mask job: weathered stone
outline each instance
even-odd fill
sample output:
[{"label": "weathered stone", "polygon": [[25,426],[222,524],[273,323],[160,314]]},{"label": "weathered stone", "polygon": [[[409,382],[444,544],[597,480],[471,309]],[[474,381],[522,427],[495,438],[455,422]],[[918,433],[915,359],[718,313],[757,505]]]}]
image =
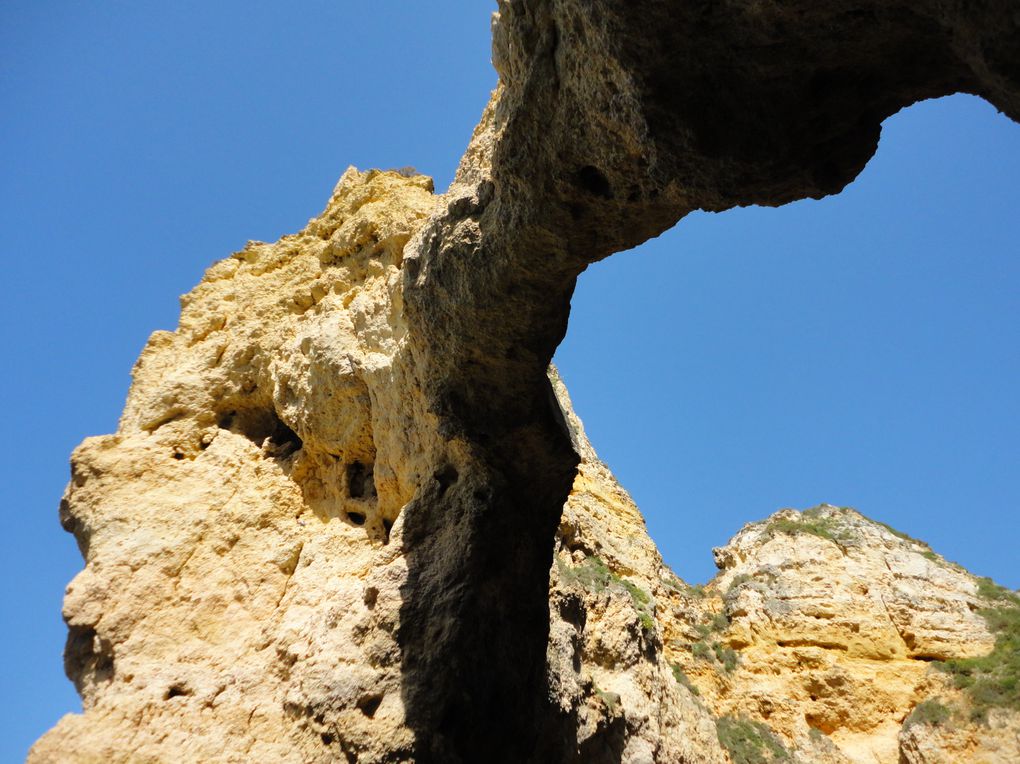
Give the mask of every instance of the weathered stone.
[{"label": "weathered stone", "polygon": [[[903,722],[921,701],[937,698],[963,710],[968,702],[934,666],[936,661],[977,656],[991,652],[995,640],[979,610],[987,604],[979,593],[977,580],[963,569],[944,560],[925,545],[848,509],[824,505],[802,513],[786,509],[761,522],[750,524],[715,554],[721,572],[706,588],[706,596],[699,601],[700,621],[679,630],[667,644],[667,658],[683,667],[716,715],[743,716],[766,723],[797,751],[807,752],[806,761],[899,762]],[[969,738],[973,755],[986,755],[985,761],[1010,761],[988,753],[1006,743],[988,744],[994,733],[981,733],[982,725],[967,723],[963,711],[953,727]],[[692,646],[700,642],[734,649],[735,668],[727,671],[716,658],[698,659]],[[930,749],[947,756],[953,747],[936,743],[911,761],[931,762]],[[1002,714],[1003,729],[1020,721],[1020,714]],[[910,725],[906,741],[915,741],[922,732]],[[819,742],[835,745],[835,751],[814,750]]]},{"label": "weathered stone", "polygon": [[[69,718],[41,742],[34,755],[152,761],[183,752],[197,760],[323,760],[343,755],[368,760],[712,760],[719,747],[691,748],[709,726],[688,696],[681,711],[655,689],[646,722],[629,710],[643,690],[591,689],[584,663],[630,666],[624,676],[651,689],[663,658],[647,627],[629,644],[613,631],[585,638],[576,687],[546,667],[551,643],[561,651],[570,631],[548,613],[556,530],[579,474],[587,502],[615,495],[618,488],[590,489],[599,467],[585,466],[546,372],[564,331],[575,277],[590,263],[660,233],[692,210],[784,202],[838,191],[858,173],[875,149],[881,119],[917,100],[963,90],[984,96],[1013,119],[1020,117],[1020,46],[1015,2],[738,2],[669,4],[649,1],[503,0],[494,28],[494,62],[501,78],[447,195],[432,197],[427,180],[402,173],[347,173],[323,216],[274,245],[254,244],[214,268],[184,303],[179,331],[154,335],[140,361],[119,433],[82,444],[63,515],[82,543],[88,565],[68,593],[69,671],[82,690],[87,716]],[[622,584],[614,580],[602,600],[606,615],[630,612],[618,602]],[[598,539],[576,513],[568,536],[590,546]],[[619,542],[617,565],[641,548]],[[933,650],[945,631],[931,628]]]}]

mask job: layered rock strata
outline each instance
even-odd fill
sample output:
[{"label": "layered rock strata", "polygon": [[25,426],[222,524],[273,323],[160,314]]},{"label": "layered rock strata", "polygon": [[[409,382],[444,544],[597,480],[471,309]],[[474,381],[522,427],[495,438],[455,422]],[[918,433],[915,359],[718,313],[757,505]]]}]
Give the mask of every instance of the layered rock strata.
[{"label": "layered rock strata", "polygon": [[[792,758],[823,762],[1007,762],[1020,758],[1020,706],[1005,701],[986,709],[954,681],[955,666],[1003,649],[1002,636],[993,626],[996,607],[1020,619],[1020,600],[941,558],[925,544],[848,509],[824,505],[802,513],[785,509],[764,521],[746,526],[730,543],[714,552],[721,573],[699,592],[701,606],[682,608],[688,619],[666,626],[666,652],[717,717],[763,724],[783,741]],[[995,675],[994,686],[1005,690],[1016,679],[1016,670]]]}]

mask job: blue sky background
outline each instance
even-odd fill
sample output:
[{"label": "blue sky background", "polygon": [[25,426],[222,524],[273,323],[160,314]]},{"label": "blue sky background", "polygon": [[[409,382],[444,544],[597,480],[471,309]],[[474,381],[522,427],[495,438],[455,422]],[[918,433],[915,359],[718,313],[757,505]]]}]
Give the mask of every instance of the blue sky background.
[{"label": "blue sky background", "polygon": [[[207,266],[254,239],[275,240],[319,212],[344,167],[416,167],[446,186],[495,79],[489,61],[489,4],[473,0],[434,2],[62,2],[7,0],[0,7],[0,243],[5,287],[0,327],[4,366],[0,387],[7,423],[2,472],[4,526],[0,573],[7,659],[0,664],[0,761],[18,761],[36,737],[79,703],[60,666],[65,631],[58,612],[64,586],[82,565],[75,545],[55,517],[71,449],[85,436],[114,431],[135,358],[151,330],[176,326],[178,296],[192,287]],[[666,559],[688,580],[704,581],[713,573],[709,548],[781,506],[850,505],[928,541],[946,556],[1012,587],[1020,586],[1020,507],[1017,382],[1020,377],[1020,129],[978,99],[959,96],[913,107],[886,122],[880,151],[858,181],[837,198],[692,216],[657,240],[592,267],[580,280],[568,337],[556,358],[595,445],[641,506]]]}]

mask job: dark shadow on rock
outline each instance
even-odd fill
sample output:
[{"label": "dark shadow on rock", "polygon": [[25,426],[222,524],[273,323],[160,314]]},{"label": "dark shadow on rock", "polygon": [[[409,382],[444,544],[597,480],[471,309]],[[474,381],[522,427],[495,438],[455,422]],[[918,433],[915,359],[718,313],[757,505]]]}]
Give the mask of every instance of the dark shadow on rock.
[{"label": "dark shadow on rock", "polygon": [[500,439],[458,437],[461,463],[441,466],[404,511],[403,543],[408,572],[400,613],[398,639],[402,656],[402,688],[407,722],[416,735],[416,762],[485,762],[571,761],[571,730],[577,723],[551,706],[546,681],[546,654],[549,632],[548,588],[555,530],[579,460],[548,404],[545,375],[538,379],[528,421],[507,429]]},{"label": "dark shadow on rock", "polygon": [[877,147],[882,119],[918,100],[963,91],[983,96],[1015,120],[1020,116],[1020,44],[1015,0],[887,2],[857,0],[707,3],[600,0],[503,0],[494,33],[494,61],[501,77],[500,100],[484,122],[464,177],[480,180],[475,195],[451,201],[447,218],[431,222],[405,264],[404,299],[416,380],[449,454],[436,454],[435,471],[404,510],[404,549],[408,566],[399,633],[405,709],[421,762],[618,761],[626,732],[609,730],[583,752],[577,750],[576,720],[552,709],[544,679],[549,622],[548,580],[555,529],[578,462],[549,396],[545,369],[565,331],[574,279],[588,264],[654,237],[695,209],[719,211],[747,204],[775,205],[838,192],[856,177]]}]

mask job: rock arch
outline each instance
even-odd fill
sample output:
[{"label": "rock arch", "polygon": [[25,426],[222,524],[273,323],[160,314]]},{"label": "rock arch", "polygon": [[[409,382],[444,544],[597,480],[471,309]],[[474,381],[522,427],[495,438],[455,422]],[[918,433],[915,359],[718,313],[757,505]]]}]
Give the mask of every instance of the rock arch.
[{"label": "rock arch", "polygon": [[[566,495],[576,459],[549,399],[544,370],[565,330],[574,279],[588,264],[660,233],[694,209],[719,210],[746,204],[774,205],[838,192],[857,175],[876,150],[882,119],[919,100],[962,91],[982,96],[1015,121],[1020,119],[1020,37],[1015,3],[738,2],[714,3],[533,2],[505,0],[494,23],[494,61],[501,81],[457,173],[453,202],[411,243],[405,297],[425,393],[439,430],[464,452],[463,489],[411,503],[407,523],[429,531],[416,537],[407,557],[434,588],[431,596],[404,603],[410,626],[404,633],[405,652],[422,653],[432,619],[461,624],[450,635],[449,649],[431,652],[437,666],[457,665],[460,683],[448,689],[449,704],[430,702],[419,720],[425,738],[437,728],[456,750],[469,751],[503,734],[517,757],[538,728],[546,618],[545,577],[553,528]],[[428,662],[408,673],[409,706],[416,709],[415,687],[436,687]],[[496,721],[487,713],[495,697],[534,698],[537,704],[513,705]],[[515,634],[505,632],[506,602],[515,602]],[[450,560],[439,550],[458,547],[467,553]],[[494,665],[516,667],[504,677]],[[444,592],[464,592],[452,603]]]},{"label": "rock arch", "polygon": [[[186,301],[179,332],[155,334],[135,369],[135,384],[118,435],[87,443],[79,453],[62,516],[88,556],[89,567],[67,594],[74,646],[67,659],[88,706],[100,708],[105,685],[123,676],[117,651],[135,623],[124,608],[105,618],[102,602],[116,602],[123,579],[92,564],[111,534],[92,511],[118,480],[134,480],[157,459],[161,481],[192,470],[219,518],[235,512],[236,499],[203,461],[210,452],[250,482],[269,475],[275,505],[242,518],[256,533],[276,529],[269,509],[288,508],[286,539],[258,596],[279,607],[294,576],[325,547],[305,550],[303,509],[311,500],[324,520],[336,515],[378,544],[380,564],[367,578],[355,629],[380,676],[396,670],[409,739],[375,741],[393,747],[387,761],[571,761],[578,755],[576,718],[548,703],[545,668],[550,634],[549,581],[554,536],[585,445],[574,421],[559,403],[546,369],[565,329],[574,282],[587,265],[659,234],[695,209],[720,210],[743,204],[773,205],[839,192],[875,152],[881,120],[917,100],[963,91],[983,96],[1015,121],[1020,120],[1020,6],[1008,0],[899,2],[775,0],[668,3],[652,0],[501,0],[493,28],[493,61],[501,77],[446,196],[433,197],[427,180],[390,173],[346,174],[325,213],[299,234],[272,245],[255,244],[214,267]],[[334,702],[296,691],[281,704],[286,717],[316,732],[312,744],[342,747],[319,705]],[[211,703],[227,688],[207,687],[176,664],[182,675],[147,677],[162,704]],[[386,715],[389,692],[353,684],[330,688],[357,722]],[[242,277],[252,283],[273,270],[294,293],[280,296],[252,287],[248,312],[217,303],[218,288]],[[174,585],[192,558],[144,537],[137,554],[156,560]],[[209,555],[229,555],[239,539],[201,516],[193,536],[209,535]],[[305,417],[328,387],[356,413],[339,423],[327,417]],[[231,617],[228,603],[202,626],[217,637],[259,624]],[[585,751],[586,760],[619,760],[621,729],[606,729],[601,749]],[[309,647],[297,637],[278,646],[280,671],[289,671]],[[395,623],[378,615],[396,582],[402,599]],[[326,659],[308,662],[309,682],[325,685]],[[260,750],[270,759],[290,750],[276,740]],[[59,734],[36,755],[61,755]],[[237,418],[242,403],[258,406],[256,419]],[[358,352],[332,354],[339,336]],[[360,301],[354,283],[378,299]],[[158,650],[173,650],[173,640],[155,641]],[[130,726],[122,708],[109,715]],[[216,746],[213,733],[194,743]]]}]

